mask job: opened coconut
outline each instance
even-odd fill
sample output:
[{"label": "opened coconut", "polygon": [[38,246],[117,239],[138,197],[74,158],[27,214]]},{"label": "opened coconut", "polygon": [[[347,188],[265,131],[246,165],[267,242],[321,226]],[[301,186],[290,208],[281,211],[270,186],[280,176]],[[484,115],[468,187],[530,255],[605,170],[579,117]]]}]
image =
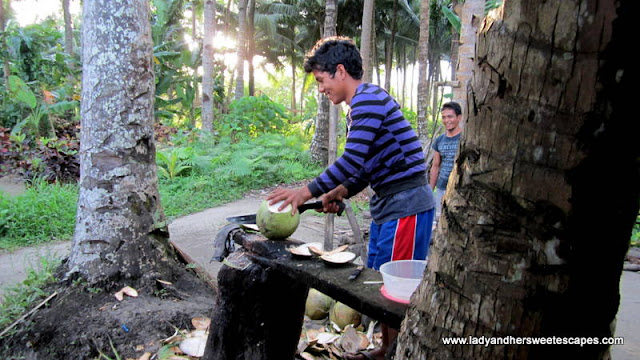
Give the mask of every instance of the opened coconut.
[{"label": "opened coconut", "polygon": [[342,331],[347,325],[351,324],[355,327],[359,326],[361,321],[361,314],[355,310],[344,304],[340,302],[336,302],[332,307],[330,311],[330,321],[336,324]]},{"label": "opened coconut", "polygon": [[310,287],[306,301],[305,308],[305,313],[310,319],[314,320],[318,320],[323,319],[327,317],[332,304],[334,302],[332,298],[317,290]]},{"label": "opened coconut", "polygon": [[270,239],[283,239],[288,237],[296,230],[300,220],[300,215],[297,209],[293,216],[291,215],[292,205],[288,204],[283,210],[279,211],[277,209],[284,203],[281,201],[270,206],[267,201],[263,201],[257,213],[256,220],[258,226],[261,234]]}]

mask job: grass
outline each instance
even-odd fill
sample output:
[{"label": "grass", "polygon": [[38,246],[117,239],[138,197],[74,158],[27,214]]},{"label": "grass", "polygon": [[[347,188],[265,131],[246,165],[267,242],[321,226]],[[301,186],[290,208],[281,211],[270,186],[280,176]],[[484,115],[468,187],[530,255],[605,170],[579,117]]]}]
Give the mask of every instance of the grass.
[{"label": "grass", "polygon": [[40,257],[40,265],[38,269],[27,269],[27,278],[22,283],[9,287],[5,289],[3,302],[0,305],[0,329],[4,329],[32,307],[38,300],[47,296],[42,289],[47,285],[55,281],[54,273],[56,269],[60,264],[60,260],[46,257]]},{"label": "grass", "polygon": [[69,240],[73,235],[75,220],[77,196],[77,186],[69,184],[48,184],[43,181],[34,181],[23,194],[15,197],[9,197],[0,192],[0,249],[13,250],[20,247],[30,246],[52,241]]}]

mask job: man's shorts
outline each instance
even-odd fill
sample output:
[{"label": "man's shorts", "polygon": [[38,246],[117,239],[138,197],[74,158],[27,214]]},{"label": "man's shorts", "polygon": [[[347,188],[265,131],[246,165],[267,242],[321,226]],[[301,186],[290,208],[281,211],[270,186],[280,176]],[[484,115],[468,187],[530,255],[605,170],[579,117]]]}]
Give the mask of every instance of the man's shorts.
[{"label": "man's shorts", "polygon": [[370,236],[367,267],[378,270],[381,265],[389,261],[396,260],[422,260],[426,259],[429,247],[435,210],[430,208],[430,210],[378,225],[372,222],[370,229]]}]

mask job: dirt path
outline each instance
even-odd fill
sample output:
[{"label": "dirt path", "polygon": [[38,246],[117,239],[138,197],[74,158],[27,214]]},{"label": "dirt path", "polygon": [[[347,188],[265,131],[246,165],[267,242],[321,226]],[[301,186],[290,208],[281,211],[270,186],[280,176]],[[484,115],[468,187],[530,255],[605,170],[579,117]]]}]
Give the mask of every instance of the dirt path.
[{"label": "dirt path", "polygon": [[22,194],[25,190],[23,179],[18,176],[12,175],[0,177],[0,191],[4,192],[10,196],[16,196]]}]

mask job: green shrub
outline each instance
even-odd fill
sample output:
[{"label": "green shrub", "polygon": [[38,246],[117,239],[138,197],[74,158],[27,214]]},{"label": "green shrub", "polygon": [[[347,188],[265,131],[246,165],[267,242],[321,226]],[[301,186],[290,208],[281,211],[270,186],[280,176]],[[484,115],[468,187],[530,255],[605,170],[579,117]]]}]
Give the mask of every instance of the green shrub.
[{"label": "green shrub", "polygon": [[284,106],[272,101],[266,95],[256,96],[252,96],[246,97],[233,101],[230,106],[230,110],[229,114],[224,115],[219,130],[220,135],[235,138],[233,139],[247,137],[254,138],[261,134],[270,132],[281,133],[285,133],[288,127],[289,119],[288,113]]}]

